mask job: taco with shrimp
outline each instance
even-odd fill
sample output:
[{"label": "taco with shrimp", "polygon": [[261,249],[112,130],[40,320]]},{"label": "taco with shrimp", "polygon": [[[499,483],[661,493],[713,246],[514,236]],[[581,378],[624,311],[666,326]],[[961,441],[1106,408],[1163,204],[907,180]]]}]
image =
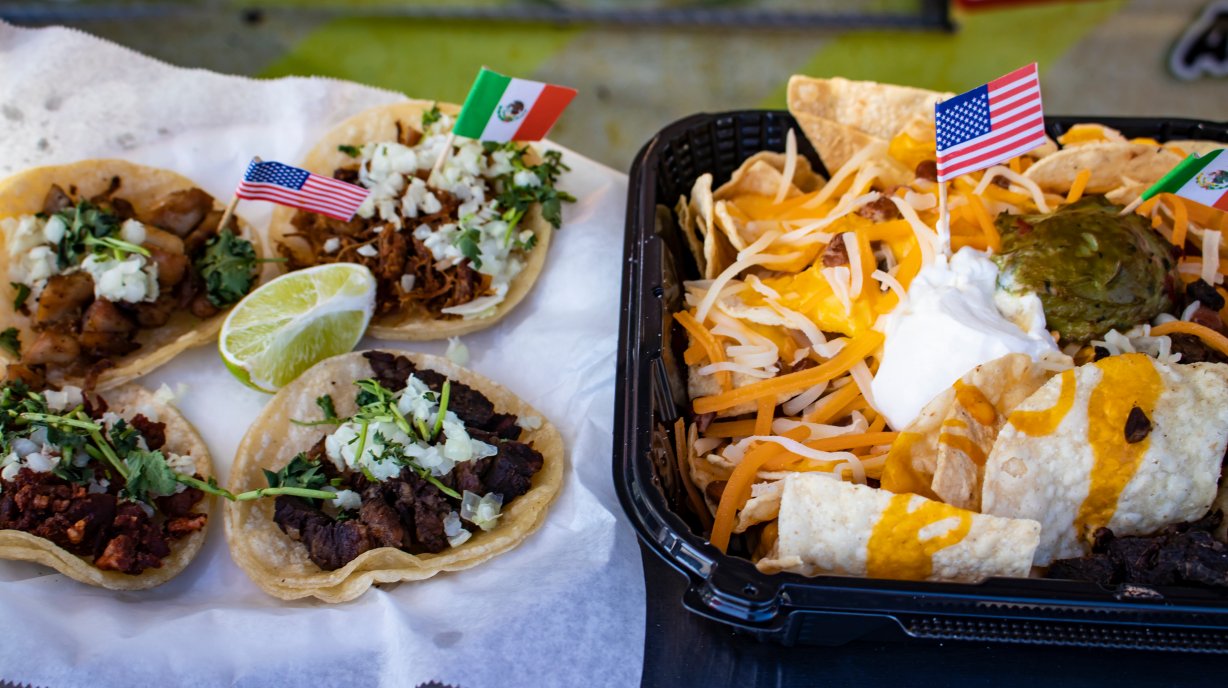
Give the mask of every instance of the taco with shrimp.
[{"label": "taco with shrimp", "polygon": [[21,381],[0,382],[0,558],[39,563],[83,583],[118,590],[147,589],[165,582],[184,570],[203,545],[211,513],[212,463],[206,445],[189,422],[159,393],[152,393],[136,385],[126,385],[99,396],[68,385],[59,390],[34,391]]},{"label": "taco with shrimp", "polygon": [[182,351],[215,338],[227,309],[255,286],[260,253],[252,233],[236,220],[220,228],[224,208],[215,198],[178,173],[118,160],[87,160],[70,164],[30,169],[0,181],[0,231],[5,247],[0,253],[0,322],[5,332],[0,337],[0,363],[8,364],[8,378],[20,378],[35,387],[66,384],[99,389],[114,387],[155,369]]},{"label": "taco with shrimp", "polygon": [[373,349],[325,359],[278,392],[242,439],[232,468],[231,489],[240,496],[226,505],[225,523],[232,557],[265,592],[283,599],[313,597],[329,602],[345,601],[361,595],[371,584],[408,581],[475,566],[519,544],[541,525],[563,479],[564,449],[560,433],[533,408],[502,387],[441,357]]},{"label": "taco with shrimp", "polygon": [[[302,166],[312,172],[364,186],[371,194],[348,223],[306,211],[277,208],[270,229],[270,238],[292,270],[332,262],[358,262],[370,268],[378,282],[376,313],[368,331],[380,339],[424,340],[458,336],[494,325],[525,297],[542,270],[553,231],[561,225],[561,204],[575,199],[555,185],[566,168],[558,151],[538,152],[524,144],[483,142],[449,136],[458,108],[453,105],[408,101],[364,111],[337,126],[311,150]],[[446,149],[441,169],[433,170]]]}]

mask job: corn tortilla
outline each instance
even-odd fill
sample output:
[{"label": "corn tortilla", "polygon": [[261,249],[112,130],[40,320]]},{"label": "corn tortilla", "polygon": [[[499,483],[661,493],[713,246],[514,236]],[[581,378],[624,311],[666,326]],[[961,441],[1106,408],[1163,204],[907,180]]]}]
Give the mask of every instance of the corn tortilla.
[{"label": "corn tortilla", "polygon": [[[273,499],[227,503],[224,520],[232,558],[265,592],[282,599],[316,598],[326,602],[344,602],[359,596],[373,584],[426,579],[444,571],[455,571],[475,566],[519,544],[543,523],[547,509],[562,485],[565,449],[559,431],[544,418],[540,428],[525,431],[521,439],[543,455],[544,466],[533,478],[530,491],[505,505],[496,527],[490,531],[476,531],[467,542],[437,554],[413,554],[386,546],[369,550],[339,569],[326,572],[310,561],[305,545],[288,537],[273,520]],[[290,420],[319,417],[315,400],[324,393],[332,394],[338,415],[346,417],[355,411],[353,382],[372,376],[371,367],[360,351],[323,360],[277,393],[250,427],[238,448],[231,474],[231,490],[236,493],[268,486],[261,469],[278,470],[329,432],[332,426],[299,426]],[[442,357],[388,350],[392,354],[408,357],[417,368],[432,369],[482,392],[495,406],[496,412],[542,417],[540,413],[501,386]]]},{"label": "corn tortilla", "polygon": [[[45,565],[79,582],[115,590],[141,590],[155,587],[173,578],[189,564],[202,547],[213,519],[213,497],[207,494],[194,508],[195,513],[205,514],[209,519],[205,527],[182,538],[170,541],[172,553],[162,560],[161,568],[150,568],[137,575],[95,568],[91,558],[80,557],[65,550],[49,540],[19,530],[0,530],[0,559],[27,561]],[[192,424],[176,409],[138,385],[128,385],[107,392],[104,396],[110,410],[128,419],[140,413],[166,424],[166,450],[194,457],[197,473],[206,479],[213,474],[212,460],[206,445]]]},{"label": "corn tortilla", "polygon": [[[100,159],[25,170],[0,182],[0,218],[17,217],[41,212],[45,196],[53,184],[67,190],[76,187],[75,197],[88,198],[106,192],[113,177],[119,177],[123,183],[115,195],[132,203],[138,216],[145,215],[154,203],[171,193],[200,186],[176,172],[113,159]],[[215,340],[228,311],[224,310],[204,320],[195,317],[187,309],[179,309],[162,327],[138,329],[135,339],[141,346],[131,353],[113,358],[114,366],[99,374],[94,389],[104,390],[116,387],[148,373],[168,362],[183,351]],[[28,345],[35,337],[30,317],[14,309],[15,289],[9,280],[8,251],[0,251],[0,323],[16,327],[23,345]],[[244,221],[238,219],[242,236],[252,242],[258,256],[264,256],[259,238]],[[49,371],[49,380],[58,384],[84,385],[84,378],[56,375],[54,369]],[[0,348],[0,364],[17,362],[18,358]],[[215,199],[214,210],[223,211],[223,205]]]},{"label": "corn tortilla", "polygon": [[[552,226],[541,216],[540,207],[535,205],[525,216],[520,226],[533,232],[537,237],[536,245],[526,257],[524,268],[511,281],[505,299],[495,307],[493,315],[478,318],[434,317],[424,312],[403,312],[375,317],[368,328],[368,334],[379,339],[412,341],[442,339],[471,333],[493,326],[525,298],[543,269],[553,231]],[[337,148],[343,145],[359,145],[375,142],[393,142],[397,140],[397,123],[421,130],[422,115],[437,104],[429,101],[410,100],[363,111],[344,121],[325,135],[308,154],[301,166],[311,172],[331,178],[336,169],[354,164],[354,159]],[[274,211],[269,230],[270,241],[274,246],[283,245],[304,263],[315,260],[301,241],[297,241],[290,235],[297,232],[291,221],[298,210],[279,206]],[[441,112],[455,117],[460,108],[453,104],[437,103]],[[528,158],[536,163],[532,151]]]}]

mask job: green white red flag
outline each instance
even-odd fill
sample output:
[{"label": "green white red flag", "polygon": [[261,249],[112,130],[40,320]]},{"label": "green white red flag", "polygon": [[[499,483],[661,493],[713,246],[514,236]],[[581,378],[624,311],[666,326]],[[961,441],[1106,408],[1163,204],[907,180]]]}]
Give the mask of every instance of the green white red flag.
[{"label": "green white red flag", "polygon": [[486,141],[536,141],[544,138],[558,118],[577,93],[574,89],[546,83],[509,77],[482,67],[467,97],[453,129],[455,135]]},{"label": "green white red flag", "polygon": [[1180,163],[1155,184],[1142,194],[1141,200],[1145,201],[1159,193],[1171,193],[1207,206],[1228,212],[1228,155],[1225,155],[1225,149],[1218,149],[1201,156],[1192,154]]}]

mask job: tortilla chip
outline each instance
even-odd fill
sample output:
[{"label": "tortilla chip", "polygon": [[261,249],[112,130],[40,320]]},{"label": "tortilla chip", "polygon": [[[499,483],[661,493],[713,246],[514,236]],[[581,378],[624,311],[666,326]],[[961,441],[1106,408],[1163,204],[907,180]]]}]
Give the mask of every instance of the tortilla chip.
[{"label": "tortilla chip", "polygon": [[690,212],[698,230],[703,237],[704,279],[714,279],[736,260],[736,251],[724,233],[718,230],[715,219],[715,207],[713,191],[711,186],[713,179],[711,174],[705,173],[696,180],[692,190]]},{"label": "tortilla chip", "polygon": [[1200,140],[1169,140],[1163,144],[1168,147],[1177,148],[1186,155],[1196,154],[1201,156],[1216,150],[1225,148],[1228,144],[1222,141]]},{"label": "tortilla chip", "polygon": [[[932,113],[937,102],[952,95],[917,88],[866,81],[853,81],[842,78],[821,79],[795,75],[789,80],[787,97],[788,109],[794,116],[810,115],[847,125],[874,137],[888,140],[895,136],[916,113],[927,110]],[[837,169],[828,165],[829,170]]]},{"label": "tortilla chip", "polygon": [[938,430],[936,463],[931,488],[942,501],[964,509],[980,511],[981,490],[985,461],[1008,414],[1040,388],[1054,373],[1035,364],[1029,355],[1016,353],[1005,356],[977,367],[961,378],[943,421]]},{"label": "tortilla chip", "polygon": [[[887,491],[811,473],[796,473],[785,479],[779,510],[777,542],[769,557],[759,561],[756,566],[765,573],[790,571],[806,575],[830,574],[916,580],[978,582],[993,576],[1027,577],[1039,538],[1040,524],[1033,520],[1003,518],[978,514],[913,495],[895,495]],[[904,513],[892,513],[893,507],[904,506]]]},{"label": "tortilla chip", "polygon": [[867,146],[877,143],[885,146],[888,139],[867,134],[849,125],[807,113],[793,113],[807,138],[818,153],[825,167],[833,174],[858,152]]},{"label": "tortilla chip", "polygon": [[[423,312],[407,312],[378,316],[372,320],[367,333],[378,339],[411,341],[441,339],[472,333],[493,326],[523,300],[543,270],[553,232],[552,226],[541,216],[540,207],[535,205],[524,217],[519,227],[533,231],[538,241],[526,259],[524,268],[511,280],[505,300],[496,306],[492,316],[477,318],[434,318]],[[423,114],[437,104],[429,101],[410,100],[364,111],[342,122],[324,136],[308,154],[301,167],[330,178],[335,170],[354,164],[354,159],[337,148],[343,145],[359,145],[372,142],[391,142],[397,140],[397,123],[419,130]],[[281,206],[275,209],[269,230],[270,241],[275,245],[282,245],[306,262],[313,259],[304,243],[289,236],[296,231],[291,222],[297,210]],[[444,114],[457,115],[459,106],[438,102],[438,107]]]},{"label": "tortilla chip", "polygon": [[[121,160],[101,159],[25,170],[0,182],[0,218],[20,216],[42,212],[44,197],[54,183],[66,190],[76,187],[76,197],[89,198],[107,191],[113,177],[121,177],[122,185],[115,195],[132,203],[138,215],[144,215],[155,202],[170,193],[199,186],[189,179],[172,171],[154,168]],[[204,320],[195,317],[186,309],[180,309],[161,327],[140,330],[134,340],[141,345],[133,353],[111,358],[115,365],[99,375],[94,388],[100,390],[111,389],[148,373],[166,363],[183,351],[215,340],[228,311],[222,311]],[[14,310],[15,290],[9,278],[8,251],[0,251],[0,324],[16,327],[23,345],[33,342],[35,337],[30,317]],[[84,378],[60,375],[54,369],[48,372],[48,380],[57,385],[85,386]],[[242,236],[252,242],[258,256],[264,255],[259,237],[245,221],[237,218]],[[0,348],[0,365],[18,361],[17,357]],[[225,207],[215,199],[214,209],[220,211]],[[263,271],[265,275],[275,271],[270,268]]]},{"label": "tortilla chip", "polygon": [[[724,200],[747,194],[775,197],[779,189],[786,163],[786,154],[765,151],[757,153],[744,161],[740,167],[733,172],[729,181],[715,191],[714,196],[715,200]],[[825,179],[813,171],[808,160],[799,154],[786,198],[792,198],[798,195],[815,191],[822,187]]]},{"label": "tortilla chip", "polygon": [[1152,184],[1174,167],[1183,158],[1167,148],[1146,144],[1122,142],[1100,142],[1072,146],[1042,158],[1026,170],[1025,176],[1036,182],[1043,190],[1060,194],[1067,193],[1079,172],[1086,169],[1091,170],[1091,175],[1084,190],[1085,194],[1103,194],[1123,185],[1133,183]]},{"label": "tortilla chip", "polygon": [[[1205,514],[1214,499],[1228,435],[1228,364],[1162,365],[1143,354],[1126,354],[1088,364],[1051,379],[1017,409],[1002,430],[986,464],[982,503],[984,513],[1017,518],[1034,518],[1042,524],[1041,541],[1036,553],[1036,565],[1047,565],[1056,559],[1083,556],[1097,527],[1108,526],[1116,536],[1146,535],[1170,524],[1194,520]],[[1074,384],[1073,402],[1052,433],[1041,427],[1028,428],[1034,435],[1020,431],[1021,413],[1060,409],[1058,405],[1062,384]],[[1152,425],[1150,432],[1137,443],[1126,443],[1124,418],[1132,406],[1139,406]],[[1104,445],[1099,478],[1092,479],[1097,460],[1088,432],[1115,442]],[[1134,472],[1119,467],[1133,452],[1140,452]],[[1125,484],[1115,484],[1108,475],[1122,476]],[[1113,466],[1117,473],[1104,473]]]},{"label": "tortilla chip", "polygon": [[[546,510],[557,494],[563,480],[565,452],[562,437],[553,425],[543,419],[541,427],[521,435],[545,458],[543,468],[533,477],[531,491],[506,504],[495,529],[475,532],[467,542],[437,554],[412,554],[390,546],[369,550],[336,571],[324,571],[311,562],[302,543],[289,539],[273,520],[273,499],[227,503],[225,511],[225,526],[233,560],[267,593],[283,599],[315,597],[326,602],[343,602],[359,596],[373,584],[425,579],[445,571],[457,571],[475,566],[518,545],[544,522]],[[372,376],[370,365],[359,351],[322,360],[276,394],[253,423],[238,448],[231,474],[231,491],[239,492],[267,486],[262,469],[278,470],[330,431],[319,427],[294,425],[293,418],[319,417],[315,399],[325,392],[333,392],[337,414],[348,416],[355,411],[354,394],[336,394],[341,389],[350,390],[354,381]],[[507,389],[442,357],[391,350],[387,352],[409,358],[417,367],[434,370],[478,390],[494,403],[496,412],[511,413],[521,417],[542,415]]]},{"label": "tortilla chip", "polygon": [[733,533],[743,533],[750,527],[777,519],[784,487],[784,479],[767,482],[757,482],[752,485],[751,497],[738,513],[737,522],[733,529]]},{"label": "tortilla chip", "polygon": [[[0,530],[0,559],[27,561],[47,566],[79,582],[115,590],[145,590],[165,583],[185,569],[202,547],[213,520],[213,497],[207,494],[192,510],[209,517],[205,527],[183,538],[171,541],[171,554],[164,558],[160,568],[150,568],[137,575],[95,568],[91,558],[76,556],[48,540],[19,530]],[[108,391],[104,396],[110,410],[128,419],[140,413],[166,424],[166,450],[194,457],[197,474],[207,478],[214,474],[210,453],[205,443],[191,423],[174,407],[158,399],[154,394],[134,383]]]},{"label": "tortilla chip", "polygon": [[1117,143],[1125,142],[1126,138],[1117,130],[1099,123],[1079,123],[1072,126],[1059,136],[1057,141],[1064,147],[1083,145],[1094,143],[1112,142]]},{"label": "tortilla chip", "polygon": [[675,207],[675,212],[679,229],[697,265],[700,275],[706,271],[706,261],[703,244],[703,234],[698,232],[698,226],[690,211],[690,202],[686,196],[681,196]]}]

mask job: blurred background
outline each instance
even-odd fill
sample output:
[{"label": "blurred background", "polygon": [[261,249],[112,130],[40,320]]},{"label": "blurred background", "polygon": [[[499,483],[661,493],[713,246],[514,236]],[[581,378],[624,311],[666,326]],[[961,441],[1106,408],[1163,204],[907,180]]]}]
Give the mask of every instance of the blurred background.
[{"label": "blurred background", "polygon": [[340,78],[394,90],[416,98],[462,101],[480,65],[509,74],[576,87],[581,92],[550,137],[614,168],[626,170],[638,149],[666,123],[695,112],[784,106],[784,87],[791,73],[866,79],[961,92],[1031,61],[1039,61],[1046,113],[1081,115],[1159,115],[1221,120],[1228,118],[1228,0],[964,0],[949,3],[931,0],[566,0],[305,0],[142,2],[90,0],[0,1],[0,19],[25,26],[67,24],[177,65],[259,77],[294,75]]}]

